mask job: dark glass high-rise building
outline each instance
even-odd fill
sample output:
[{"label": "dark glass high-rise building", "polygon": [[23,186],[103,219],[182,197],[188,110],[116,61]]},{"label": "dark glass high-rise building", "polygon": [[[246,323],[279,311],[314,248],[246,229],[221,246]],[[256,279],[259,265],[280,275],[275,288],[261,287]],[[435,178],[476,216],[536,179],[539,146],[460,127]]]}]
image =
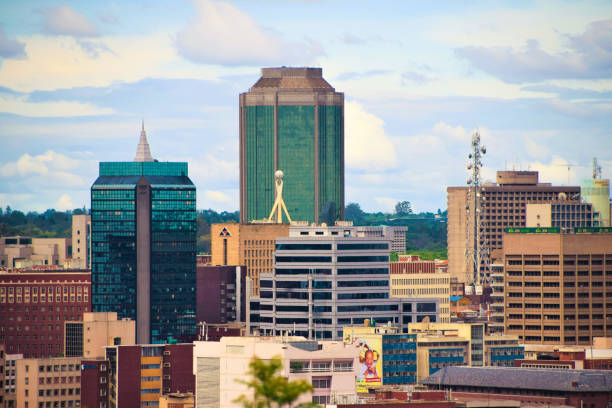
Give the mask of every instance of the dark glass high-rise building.
[{"label": "dark glass high-rise building", "polygon": [[240,95],[240,216],[243,223],[268,217],[274,202],[274,172],[279,169],[284,172],[284,185],[283,198],[292,219],[328,223],[344,218],[344,95],[337,92],[322,76],[322,68],[263,68],[261,77],[247,92]]},{"label": "dark glass high-rise building", "polygon": [[196,188],[188,177],[188,164],[183,162],[158,162],[152,158],[143,128],[136,158],[133,162],[101,162],[99,166],[100,175],[91,187],[92,269],[92,310],[98,312],[116,311],[119,317],[136,319],[136,341],[142,344],[154,343],[193,338],[196,328]]}]

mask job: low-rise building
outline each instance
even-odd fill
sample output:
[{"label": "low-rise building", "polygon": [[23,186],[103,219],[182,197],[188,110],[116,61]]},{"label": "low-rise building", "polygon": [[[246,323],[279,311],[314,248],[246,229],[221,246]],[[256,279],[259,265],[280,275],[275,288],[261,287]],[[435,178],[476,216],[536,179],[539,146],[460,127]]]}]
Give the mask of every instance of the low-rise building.
[{"label": "low-rise building", "polygon": [[195,398],[194,393],[170,393],[172,394],[162,395],[159,400],[159,408],[194,408]]},{"label": "low-rise building", "polygon": [[66,260],[70,258],[70,252],[71,240],[68,238],[36,238],[21,236],[14,236],[10,237],[0,237],[0,268],[14,269],[15,268],[31,268],[34,266],[43,265],[64,267]]},{"label": "low-rise building", "polygon": [[24,358],[16,360],[15,371],[16,385],[15,406],[20,408],[49,407],[63,407],[68,408],[79,407],[81,403],[81,357],[56,357],[54,358]]},{"label": "low-rise building", "polygon": [[489,335],[484,337],[485,366],[514,366],[514,361],[524,358],[524,346],[519,344],[518,336],[514,336],[499,334]]},{"label": "low-rise building", "polygon": [[282,361],[282,373],[289,381],[306,380],[313,385],[315,391],[301,395],[297,402],[314,402],[320,404],[328,404],[335,398],[340,400],[344,397],[354,397],[356,393],[356,384],[355,379],[359,373],[358,357],[360,350],[352,345],[347,345],[342,342],[326,341],[310,341],[300,336],[283,336],[281,337],[224,337],[218,342],[195,342],[193,365],[193,371],[196,377],[196,404],[197,408],[220,407],[229,408],[242,406],[235,399],[242,395],[250,396],[253,392],[241,380],[248,379],[249,364],[255,355],[265,361],[278,355]]},{"label": "low-rise building", "polygon": [[377,327],[364,325],[362,326],[345,326],[343,330],[343,340],[345,344],[352,345],[360,349],[359,357],[360,369],[357,379],[357,392],[367,392],[369,388],[384,385],[402,385],[415,384],[417,380],[417,347],[416,343],[417,335],[400,333],[397,327],[387,326]]},{"label": "low-rise building", "polygon": [[157,406],[161,395],[170,393],[183,392],[194,392],[195,386],[195,379],[192,372],[193,344],[182,344],[126,345],[106,346],[106,358],[109,362],[109,408],[149,406]]},{"label": "low-rise building", "polygon": [[448,366],[430,376],[421,382],[431,389],[448,391],[452,393],[454,399],[461,400],[514,400],[526,405],[551,406],[568,406],[577,408],[592,407],[608,407],[612,400],[612,371],[590,370],[531,369],[504,367],[466,367]]}]

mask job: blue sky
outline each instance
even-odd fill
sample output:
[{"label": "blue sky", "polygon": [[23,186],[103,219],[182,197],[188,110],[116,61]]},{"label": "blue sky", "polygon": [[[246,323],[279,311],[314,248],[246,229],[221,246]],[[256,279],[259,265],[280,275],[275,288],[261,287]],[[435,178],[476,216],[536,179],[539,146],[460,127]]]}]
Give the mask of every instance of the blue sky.
[{"label": "blue sky", "polygon": [[198,209],[233,210],[238,209],[238,93],[249,90],[264,66],[319,66],[336,91],[345,92],[346,200],[369,210],[389,211],[398,200],[410,200],[416,210],[445,209],[447,185],[464,185],[470,133],[477,127],[487,148],[484,176],[493,180],[495,169],[539,169],[542,181],[573,185],[590,175],[590,162],[595,155],[603,166],[604,178],[612,177],[612,4],[608,1],[459,1],[437,2],[397,1],[226,1],[198,0],[107,2],[44,0],[0,3],[0,205],[27,210],[63,209],[89,206],[89,187],[96,178],[99,161],[132,161],[139,137],[140,121],[144,118],[153,156],[159,160],[188,161],[190,174],[198,189]]}]

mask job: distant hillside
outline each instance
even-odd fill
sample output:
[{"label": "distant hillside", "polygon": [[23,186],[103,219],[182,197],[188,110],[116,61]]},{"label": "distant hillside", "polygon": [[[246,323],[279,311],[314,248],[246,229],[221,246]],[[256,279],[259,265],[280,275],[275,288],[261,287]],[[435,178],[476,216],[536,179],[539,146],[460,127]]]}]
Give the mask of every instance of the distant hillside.
[{"label": "distant hillside", "polygon": [[[406,240],[407,252],[421,255],[423,259],[447,258],[446,211],[435,214],[427,212],[415,214],[411,213],[401,215],[384,213],[365,213],[357,203],[350,203],[345,209],[345,219],[352,221],[357,225],[375,225],[408,226]],[[43,213],[31,212],[25,213],[8,207],[0,210],[0,236],[21,235],[36,237],[71,237],[71,220],[72,214],[83,214],[86,209],[79,209],[63,212],[50,209]],[[197,211],[198,238],[197,247],[198,252],[210,253],[210,227],[212,223],[233,222],[239,222],[239,212],[219,212],[210,209]]]}]

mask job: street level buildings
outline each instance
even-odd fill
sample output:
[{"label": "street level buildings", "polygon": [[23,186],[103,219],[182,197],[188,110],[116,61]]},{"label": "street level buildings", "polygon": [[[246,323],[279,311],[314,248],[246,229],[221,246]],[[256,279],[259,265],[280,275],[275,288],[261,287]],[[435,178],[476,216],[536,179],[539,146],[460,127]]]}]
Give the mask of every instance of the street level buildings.
[{"label": "street level buildings", "polygon": [[[553,186],[548,183],[539,183],[537,171],[498,171],[496,179],[497,183],[483,184],[481,193],[484,201],[481,217],[484,221],[485,226],[480,236],[482,244],[485,244],[489,251],[489,257],[494,262],[502,257],[503,237],[504,228],[518,228],[525,227],[527,219],[526,206],[531,203],[549,203],[563,197],[567,199],[578,199],[580,194],[580,186]],[[466,253],[473,249],[474,243],[472,217],[468,217],[468,211],[473,214],[473,202],[468,201],[468,187],[447,187],[448,204],[448,249],[449,271],[452,277],[463,283],[467,281],[466,269],[471,274],[471,269],[466,263]]]},{"label": "street level buildings", "polygon": [[158,162],[152,158],[143,127],[135,161],[131,162],[100,162],[100,175],[91,187],[92,267],[92,309],[97,312],[116,312],[119,318],[130,318],[136,321],[137,343],[156,343],[177,339],[191,340],[195,337],[196,325],[196,188],[188,176],[188,163],[176,162]]},{"label": "street level buildings", "polygon": [[7,354],[23,354],[24,358],[59,357],[64,351],[64,322],[81,320],[83,312],[90,312],[91,276],[90,272],[75,270],[42,272],[30,271],[9,273],[0,271],[0,343],[5,344]]},{"label": "street level buildings", "polygon": [[240,223],[267,218],[275,200],[274,177],[276,169],[284,172],[284,187],[283,196],[291,219],[333,224],[335,220],[344,219],[344,95],[338,92],[322,77],[322,68],[263,68],[261,77],[247,92],[240,94]]},{"label": "street level buildings", "polygon": [[504,234],[505,286],[506,333],[516,335],[525,343],[540,344],[591,345],[594,337],[612,337],[612,228],[579,228],[561,232],[557,229],[510,229]]}]

